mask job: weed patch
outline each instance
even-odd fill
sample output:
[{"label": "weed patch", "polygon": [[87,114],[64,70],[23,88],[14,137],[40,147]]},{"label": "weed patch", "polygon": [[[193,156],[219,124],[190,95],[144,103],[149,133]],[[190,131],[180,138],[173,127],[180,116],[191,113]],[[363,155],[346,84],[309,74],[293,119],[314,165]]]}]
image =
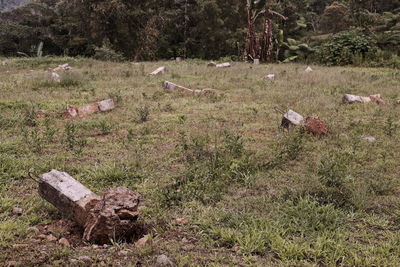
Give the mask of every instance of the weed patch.
[{"label": "weed patch", "polygon": [[188,165],[187,170],[182,176],[178,177],[169,185],[163,188],[161,202],[163,206],[171,206],[194,200],[199,201],[206,204],[219,202],[226,191],[228,186],[232,184],[248,182],[248,178],[249,174],[254,173],[257,169],[256,163],[252,161],[252,154],[244,150],[243,142],[241,136],[232,134],[225,132],[222,142],[209,146],[210,136],[200,136],[187,138],[185,134],[181,134],[181,141],[177,148],[180,152],[182,156],[182,160]]},{"label": "weed patch", "polygon": [[273,254],[275,258],[289,262],[294,261],[317,262],[323,265],[335,264],[340,258],[340,253],[336,250],[335,245],[332,240],[338,245],[344,243],[344,238],[342,235],[346,221],[346,217],[344,213],[336,209],[331,205],[321,205],[316,201],[309,197],[301,198],[296,201],[287,201],[280,204],[269,217],[260,217],[253,214],[237,214],[221,211],[216,213],[206,214],[212,217],[200,223],[212,238],[217,240],[221,246],[232,247],[238,247],[241,253],[248,255],[262,255]]}]

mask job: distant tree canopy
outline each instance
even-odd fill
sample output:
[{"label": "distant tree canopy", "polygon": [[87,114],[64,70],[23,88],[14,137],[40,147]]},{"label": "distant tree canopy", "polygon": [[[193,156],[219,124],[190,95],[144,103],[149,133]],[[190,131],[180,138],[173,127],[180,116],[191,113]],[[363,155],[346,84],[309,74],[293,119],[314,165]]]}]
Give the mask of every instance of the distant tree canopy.
[{"label": "distant tree canopy", "polygon": [[[129,59],[144,60],[177,57],[212,59],[228,56],[240,59],[245,58],[246,38],[248,31],[248,1],[257,6],[260,0],[123,0],[33,0],[24,6],[13,10],[0,13],[0,54],[14,56],[20,51],[34,56],[38,46],[42,41],[44,55],[93,56],[101,47],[115,51]],[[340,1],[326,0],[269,0],[270,17],[280,14],[288,19],[273,19],[268,23],[255,17],[254,32],[262,32],[267,25],[273,36],[271,43],[277,60],[299,59],[306,58],[312,44],[311,36],[347,31],[377,32],[378,38],[380,33],[383,37],[376,42],[396,53],[397,38],[390,38],[399,34],[400,12],[400,0],[344,0]]]}]

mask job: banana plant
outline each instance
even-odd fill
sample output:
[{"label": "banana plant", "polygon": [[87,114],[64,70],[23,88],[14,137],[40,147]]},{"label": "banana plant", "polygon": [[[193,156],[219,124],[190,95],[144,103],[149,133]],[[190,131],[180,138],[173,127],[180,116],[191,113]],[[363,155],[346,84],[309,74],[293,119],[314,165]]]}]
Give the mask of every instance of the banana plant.
[{"label": "banana plant", "polygon": [[[273,59],[273,19],[277,17],[278,18],[285,20],[288,18],[270,9],[272,0],[247,0],[248,27],[247,42],[246,51],[248,60],[260,59],[265,62],[271,62]],[[264,25],[262,34],[260,34],[261,38],[258,37],[255,31],[255,25],[258,17],[262,16],[263,15],[264,20],[263,27]]]},{"label": "banana plant", "polygon": [[252,61],[260,58],[260,45],[259,40],[256,33],[255,28],[256,21],[259,16],[265,12],[264,8],[266,0],[256,0],[258,1],[251,0],[247,0],[247,7],[248,23],[248,27],[246,51],[246,56],[248,60]]},{"label": "banana plant", "polygon": [[286,41],[279,44],[281,48],[283,51],[283,55],[284,59],[283,62],[285,63],[293,61],[299,58],[303,58],[314,52],[314,50],[305,43],[302,43],[294,39],[290,38],[289,37]]}]

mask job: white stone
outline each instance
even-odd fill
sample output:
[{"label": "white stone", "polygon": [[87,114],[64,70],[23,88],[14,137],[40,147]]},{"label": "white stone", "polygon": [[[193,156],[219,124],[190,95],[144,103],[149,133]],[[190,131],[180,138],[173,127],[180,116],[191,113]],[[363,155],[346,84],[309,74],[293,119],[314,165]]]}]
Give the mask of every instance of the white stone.
[{"label": "white stone", "polygon": [[53,81],[57,82],[61,82],[61,80],[60,75],[55,72],[52,72],[51,77]]},{"label": "white stone", "polygon": [[191,89],[178,85],[175,84],[171,82],[167,81],[165,81],[163,85],[164,89],[168,91],[179,91],[191,93],[193,93],[195,92]]},{"label": "white stone", "polygon": [[23,211],[23,209],[22,208],[14,207],[12,211],[12,213],[19,216],[22,215]]},{"label": "white stone", "polygon": [[46,182],[59,192],[63,192],[64,196],[74,202],[75,202],[93,193],[92,192],[68,174],[64,172],[62,172],[55,170],[49,172],[42,175],[41,180],[42,182]]},{"label": "white stone", "polygon": [[90,262],[93,260],[88,256],[81,256],[77,257],[77,261],[78,260],[86,262]]},{"label": "white stone", "polygon": [[275,78],[275,74],[269,74],[264,77],[264,78],[270,80],[274,80]]},{"label": "white stone", "polygon": [[371,98],[369,97],[365,97],[348,94],[345,94],[343,97],[342,102],[346,104],[359,103],[366,103],[371,102]]},{"label": "white stone", "polygon": [[67,247],[71,247],[70,243],[69,242],[66,238],[62,238],[57,242],[60,244]]},{"label": "white stone", "polygon": [[231,64],[228,62],[224,63],[218,64],[215,66],[218,68],[222,68],[231,67]]},{"label": "white stone", "polygon": [[308,66],[305,71],[305,72],[309,73],[313,71],[313,69],[309,66]]},{"label": "white stone", "polygon": [[166,72],[166,68],[167,67],[163,66],[156,69],[156,70],[149,74],[151,75],[155,75],[164,74]]},{"label": "white stone", "polygon": [[171,266],[175,265],[173,263],[166,255],[162,254],[157,257],[157,264],[164,266]]},{"label": "white stone", "polygon": [[60,65],[57,67],[53,69],[53,71],[68,70],[72,69],[71,68],[68,63],[66,63],[61,65]]},{"label": "white stone", "polygon": [[69,116],[73,118],[77,117],[78,115],[77,109],[74,107],[68,104],[67,103],[66,112],[68,115]]},{"label": "white stone", "polygon": [[255,59],[254,58],[253,63],[256,65],[260,64],[260,60],[259,59]]},{"label": "white stone", "polygon": [[289,110],[284,116],[284,120],[286,120],[292,124],[296,125],[300,125],[303,122],[304,118],[303,116],[292,110]]},{"label": "white stone", "polygon": [[99,107],[99,110],[103,112],[109,111],[114,109],[115,107],[115,105],[113,99],[108,99],[98,102],[97,103]]},{"label": "white stone", "polygon": [[42,175],[39,185],[39,192],[40,196],[52,204],[67,217],[74,218],[79,224],[84,225],[86,221],[86,215],[85,205],[91,200],[100,198],[68,174],[55,170],[49,172]]},{"label": "white stone", "polygon": [[376,140],[376,138],[374,137],[363,137],[362,140],[370,142],[375,142]]}]

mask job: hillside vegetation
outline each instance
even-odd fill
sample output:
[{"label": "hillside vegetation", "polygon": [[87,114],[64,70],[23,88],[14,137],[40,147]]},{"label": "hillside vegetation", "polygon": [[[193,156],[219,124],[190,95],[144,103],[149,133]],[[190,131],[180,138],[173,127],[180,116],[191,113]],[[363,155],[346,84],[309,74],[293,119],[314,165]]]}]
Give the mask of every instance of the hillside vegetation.
[{"label": "hillside vegetation", "polygon": [[[400,260],[400,134],[400,105],[394,105],[400,97],[400,71],[393,69],[312,66],[313,72],[305,73],[306,64],[261,64],[234,63],[231,68],[221,69],[207,67],[207,62],[198,60],[146,62],[137,64],[95,61],[90,58],[50,58],[8,59],[0,68],[0,261],[19,266],[69,265],[74,266],[155,266],[157,257],[164,254],[178,266],[396,266]],[[125,186],[140,193],[142,200],[139,219],[140,228],[133,240],[117,240],[106,247],[81,242],[81,233],[74,223],[60,217],[59,212],[38,196],[36,183],[27,177],[30,171],[36,177],[52,169],[65,171],[95,192],[118,186]],[[303,132],[298,127],[288,131],[279,128],[283,116],[274,107],[285,110],[292,109],[304,115],[318,116],[329,125],[329,135],[319,138]],[[80,106],[110,97],[118,104],[115,110],[74,120],[65,119],[63,113],[67,104]],[[213,94],[198,96],[163,91],[161,83],[166,80],[194,89],[212,88],[217,91]],[[388,105],[382,106],[371,103],[348,105],[340,104],[344,93],[366,96],[380,93]],[[72,70],[60,72],[60,83],[52,81],[48,69],[67,62],[72,66]],[[159,66],[166,66],[168,72],[162,76],[147,75]],[[145,245],[132,243],[143,236],[149,238]],[[72,247],[63,246],[56,241],[66,237]],[[277,74],[274,81],[262,79],[268,73]],[[373,143],[363,139],[370,136],[377,140]],[[15,207],[23,208],[22,212],[12,212]],[[56,238],[52,241],[48,239],[49,234]]]},{"label": "hillside vegetation", "polygon": [[236,61],[251,60],[258,58],[267,62],[310,62],[328,65],[354,65],[391,67],[400,68],[400,0],[344,0],[340,1],[326,0],[180,0],[159,1],[155,0],[112,0],[89,0],[85,1],[37,0],[13,11],[0,13],[0,55],[11,56],[23,55],[34,56],[84,56],[117,61],[125,59],[144,60],[170,59],[175,57],[190,58],[215,59],[226,57]]}]

